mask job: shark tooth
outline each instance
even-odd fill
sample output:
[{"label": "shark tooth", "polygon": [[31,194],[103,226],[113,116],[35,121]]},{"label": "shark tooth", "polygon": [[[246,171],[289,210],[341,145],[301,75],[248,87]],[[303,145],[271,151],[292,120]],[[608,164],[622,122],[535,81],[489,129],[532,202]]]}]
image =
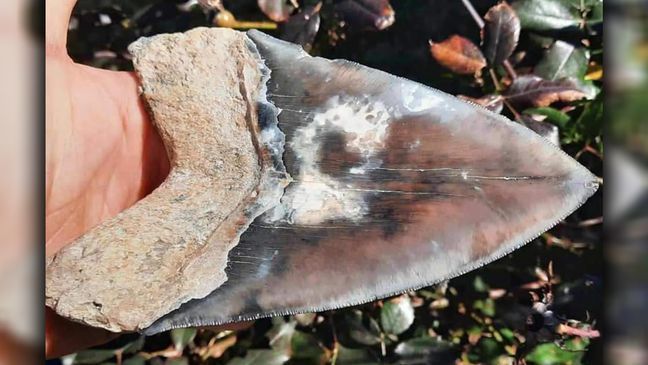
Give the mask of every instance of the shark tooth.
[{"label": "shark tooth", "polygon": [[442,282],[492,262],[531,241],[574,211],[598,188],[596,177],[552,143],[531,130],[486,109],[417,83],[351,62],[309,56],[301,48],[256,31],[248,31],[266,65],[272,70],[267,96],[279,109],[278,126],[286,135],[284,162],[292,179],[279,204],[255,220],[229,254],[228,281],[205,298],[189,301],[145,330],[148,335],[178,327],[215,325],[270,316],[329,310],[367,302]]},{"label": "shark tooth", "polygon": [[170,156],[172,170],[166,181],[147,198],[87,233],[48,260],[45,302],[66,318],[115,331],[140,331],[151,334],[177,327],[216,325],[268,316],[325,310],[363,303],[447,280],[495,260],[529,242],[579,207],[597,188],[597,178],[552,143],[527,128],[476,105],[412,81],[343,60],[330,60],[310,56],[299,47],[255,31],[242,33],[224,29],[203,29],[142,39],[131,46],[144,95]]}]

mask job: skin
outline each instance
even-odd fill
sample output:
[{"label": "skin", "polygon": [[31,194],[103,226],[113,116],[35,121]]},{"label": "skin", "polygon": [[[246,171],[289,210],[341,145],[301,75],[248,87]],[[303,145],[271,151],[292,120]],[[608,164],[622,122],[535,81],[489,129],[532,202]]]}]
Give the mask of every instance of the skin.
[{"label": "skin", "polygon": [[[134,73],[103,70],[74,63],[67,53],[67,32],[69,20],[76,0],[46,0],[46,148],[45,169],[46,255],[50,256],[96,225],[126,209],[147,195],[160,185],[169,173],[169,162],[164,145],[149,117],[139,91],[138,79]],[[117,334],[68,321],[46,307],[45,326],[45,350],[47,358],[54,358],[107,342],[115,338]],[[208,328],[216,331],[247,329],[253,322],[243,322]]]},{"label": "skin", "polygon": [[[138,92],[138,81],[133,73],[101,70],[74,63],[67,54],[66,47],[67,26],[76,0],[46,0],[46,172],[45,176],[46,212],[46,254],[50,256],[94,226],[129,207],[156,188],[168,174],[169,162],[162,142],[147,114]],[[46,357],[53,358],[114,339],[114,334],[67,321],[46,308]]]}]

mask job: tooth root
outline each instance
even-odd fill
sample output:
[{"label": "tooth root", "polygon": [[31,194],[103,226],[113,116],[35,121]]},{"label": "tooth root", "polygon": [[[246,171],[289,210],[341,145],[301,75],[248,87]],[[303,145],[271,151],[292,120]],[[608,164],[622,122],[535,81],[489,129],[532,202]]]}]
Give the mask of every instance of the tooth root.
[{"label": "tooth root", "polygon": [[225,270],[229,250],[236,245],[240,234],[259,212],[258,195],[265,168],[270,164],[257,139],[258,124],[256,107],[263,76],[258,57],[244,33],[215,28],[190,31],[184,34],[163,35],[141,40],[130,46],[143,87],[143,94],[168,152],[172,169],[166,181],[151,194],[130,208],[93,229],[50,258],[46,271],[46,303],[60,314],[76,321],[114,331],[130,331],[145,328],[155,320],[191,299],[204,297],[227,280]]}]

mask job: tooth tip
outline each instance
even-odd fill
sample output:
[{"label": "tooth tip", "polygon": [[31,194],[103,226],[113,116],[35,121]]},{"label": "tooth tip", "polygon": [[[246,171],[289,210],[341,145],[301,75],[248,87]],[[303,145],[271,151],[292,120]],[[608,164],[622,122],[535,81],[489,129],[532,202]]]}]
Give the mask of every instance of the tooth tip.
[{"label": "tooth tip", "polygon": [[580,198],[579,200],[583,202],[596,193],[600,186],[600,179],[586,168],[579,164],[577,169],[572,173],[568,180],[569,185],[572,186],[572,191]]}]

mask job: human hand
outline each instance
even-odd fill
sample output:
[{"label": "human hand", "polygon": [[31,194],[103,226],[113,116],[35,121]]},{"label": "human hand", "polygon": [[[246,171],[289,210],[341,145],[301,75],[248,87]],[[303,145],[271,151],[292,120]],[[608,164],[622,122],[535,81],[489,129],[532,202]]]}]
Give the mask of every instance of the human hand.
[{"label": "human hand", "polygon": [[[138,92],[137,78],[132,73],[108,71],[76,64],[69,58],[66,48],[66,38],[69,19],[76,0],[47,0],[46,5],[46,130],[45,184],[46,256],[53,254],[91,228],[129,207],[156,188],[168,174],[169,162],[162,142],[148,116]],[[116,335],[106,331],[66,321],[47,308],[46,313],[46,357],[55,357],[108,341]]]}]

